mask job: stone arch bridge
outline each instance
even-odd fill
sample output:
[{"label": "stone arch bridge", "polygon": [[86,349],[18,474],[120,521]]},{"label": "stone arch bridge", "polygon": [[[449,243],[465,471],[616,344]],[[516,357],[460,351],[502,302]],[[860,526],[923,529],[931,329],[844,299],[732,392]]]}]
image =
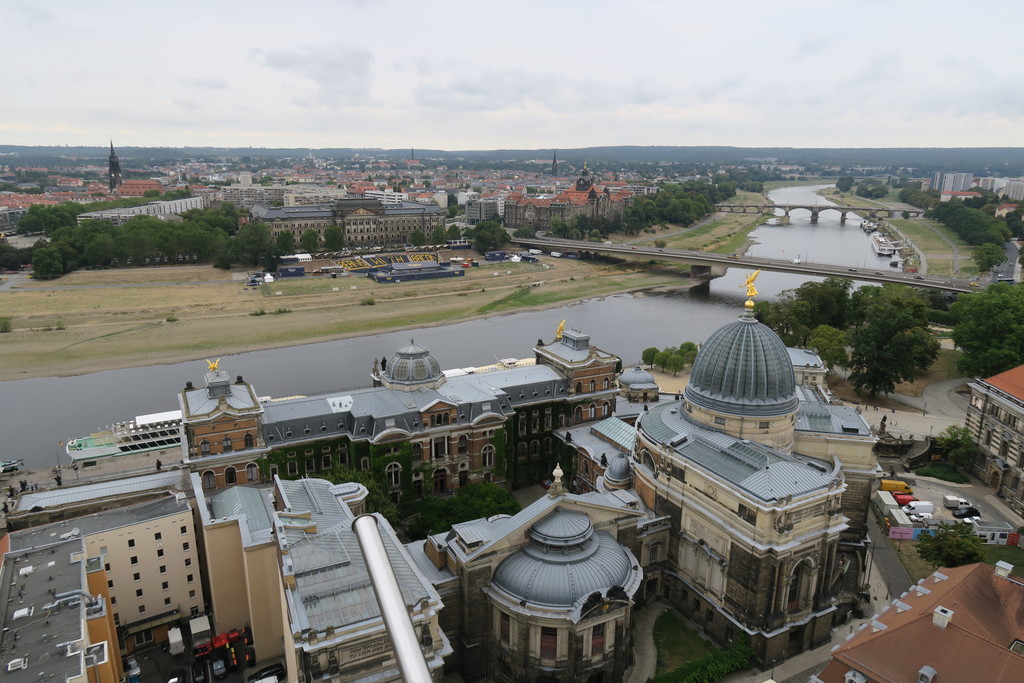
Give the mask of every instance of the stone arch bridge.
[{"label": "stone arch bridge", "polygon": [[800,209],[809,211],[811,215],[811,224],[816,224],[820,213],[827,211],[837,211],[840,215],[840,223],[845,224],[848,214],[853,213],[866,216],[873,219],[882,218],[889,218],[906,214],[907,217],[914,218],[922,216],[925,211],[914,208],[902,209],[883,207],[862,207],[831,205],[790,204],[766,204],[716,204],[716,210],[731,213],[763,213],[772,212],[776,209],[783,209],[785,219],[788,223],[791,211]]}]

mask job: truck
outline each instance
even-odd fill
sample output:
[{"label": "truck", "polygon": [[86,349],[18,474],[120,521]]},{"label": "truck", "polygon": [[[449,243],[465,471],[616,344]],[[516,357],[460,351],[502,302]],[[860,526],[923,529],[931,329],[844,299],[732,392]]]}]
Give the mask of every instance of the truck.
[{"label": "truck", "polygon": [[173,627],[168,630],[168,651],[171,656],[176,657],[185,653],[185,646],[181,629],[178,627]]},{"label": "truck", "polygon": [[192,640],[193,651],[196,656],[208,654],[212,650],[211,641],[212,632],[209,618],[205,615],[200,615],[190,620],[189,624],[189,628]]},{"label": "truck", "polygon": [[557,258],[561,258],[563,255],[561,252],[553,251],[549,254],[553,257]]},{"label": "truck", "polygon": [[529,248],[528,253],[535,256],[543,254],[543,251],[539,249],[530,249]]},{"label": "truck", "polygon": [[943,495],[943,506],[948,509],[955,510],[968,508],[973,506],[972,503],[955,495]]}]

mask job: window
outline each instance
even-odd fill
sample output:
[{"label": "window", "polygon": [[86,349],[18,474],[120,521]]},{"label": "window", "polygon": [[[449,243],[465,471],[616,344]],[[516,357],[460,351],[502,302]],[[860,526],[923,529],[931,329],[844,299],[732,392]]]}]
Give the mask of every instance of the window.
[{"label": "window", "polygon": [[169,606],[171,603],[171,598],[169,597],[165,597],[164,600],[164,604],[165,606]]},{"label": "window", "polygon": [[192,564],[192,562],[191,558],[185,558],[184,562],[184,566],[189,568]]},{"label": "window", "polygon": [[[196,591],[194,590],[190,590],[189,593],[189,597],[190,599],[194,599],[196,596]],[[196,609],[198,608],[194,608],[192,609]]]},{"label": "window", "polygon": [[726,423],[725,418],[721,417],[715,417],[713,422],[717,425],[725,425]]},{"label": "window", "polygon": [[169,582],[165,581],[161,583],[163,591],[164,590],[168,590],[169,588]]},{"label": "window", "polygon": [[252,482],[258,480],[259,472],[257,465],[253,463],[249,463],[246,467],[246,477],[247,481]]},{"label": "window", "polygon": [[190,543],[185,541],[182,545],[182,550],[186,552],[190,551]]},{"label": "window", "polygon": [[235,484],[237,481],[237,475],[235,467],[229,467],[224,470],[225,482],[226,484],[231,485]]},{"label": "window", "polygon": [[113,582],[112,580],[108,580],[108,588],[113,588]]},{"label": "window", "polygon": [[360,468],[363,472],[369,470],[369,457],[364,457],[360,459]]},{"label": "window", "polygon": [[187,582],[189,583],[193,582],[194,578],[194,575],[192,574],[188,574],[187,577]]},{"label": "window", "polygon": [[591,655],[597,655],[602,654],[604,650],[604,646],[605,624],[601,623],[602,624],[596,624],[592,629],[592,638]]},{"label": "window", "polygon": [[246,433],[243,438],[244,438],[244,446],[246,450],[254,448],[254,436],[250,433]]},{"label": "window", "polygon": [[293,461],[289,461],[287,464],[287,474],[290,476],[294,476],[298,474],[298,469],[297,462]]},{"label": "window", "polygon": [[459,455],[464,455],[468,453],[468,439],[466,435],[460,435],[458,439],[457,447],[457,451]]},{"label": "window", "polygon": [[[154,640],[151,629],[147,629],[134,634],[136,647],[142,646],[151,642]],[[140,611],[144,611],[144,609],[140,609]]]},{"label": "window", "polygon": [[332,468],[332,457],[330,454],[322,456],[321,466],[323,470],[328,470]]},{"label": "window", "polygon": [[135,540],[133,539],[128,539],[128,547],[130,548],[134,548],[135,546]]},{"label": "window", "polygon": [[210,444],[208,440],[204,439],[200,443],[200,450],[201,454],[205,456],[210,454]]},{"label": "window", "polygon": [[162,533],[157,531],[154,535],[155,542],[156,541],[161,541],[162,539]]},{"label": "window", "polygon": [[164,550],[161,548],[157,550],[157,556],[161,558],[164,556]]},{"label": "window", "polygon": [[393,488],[399,487],[401,483],[401,464],[393,462],[387,465],[385,472],[388,481],[388,485]]},{"label": "window", "polygon": [[589,388],[590,392],[594,392],[596,388],[595,380],[591,379],[593,380],[590,380],[590,384]]},{"label": "window", "polygon": [[145,605],[139,605],[138,610],[140,614],[144,614],[146,611]]},{"label": "window", "polygon": [[769,422],[767,421],[759,421],[758,424],[758,429],[769,429]]},{"label": "window", "polygon": [[143,590],[141,589],[136,589],[135,593],[137,598],[139,598],[143,597]]},{"label": "window", "polygon": [[315,458],[306,458],[305,463],[305,469],[306,473],[314,472],[316,471],[315,464]]},{"label": "window", "polygon": [[133,581],[139,581],[141,580],[141,576],[140,573],[133,573]]},{"label": "window", "polygon": [[187,531],[188,527],[184,525],[180,527],[180,533],[183,535],[187,534]]},{"label": "window", "polygon": [[130,564],[135,565],[139,564],[138,563],[138,557],[136,556],[131,556],[130,560]]},{"label": "window", "polygon": [[211,489],[216,487],[216,477],[213,471],[207,471],[202,474],[203,483],[203,487],[207,489]]},{"label": "window", "polygon": [[167,571],[166,566],[167,565],[161,565],[159,568],[159,573],[162,574],[166,574]]},{"label": "window", "polygon": [[105,571],[110,572],[111,568],[109,563],[105,563]]},{"label": "window", "polygon": [[555,659],[557,651],[557,629],[550,627],[541,627],[540,654],[542,659]]},{"label": "window", "polygon": [[486,468],[494,467],[495,455],[495,446],[488,444],[483,447],[481,452],[482,462],[482,466]]},{"label": "window", "polygon": [[502,611],[500,621],[500,631],[501,641],[507,644],[510,643],[510,616]]}]

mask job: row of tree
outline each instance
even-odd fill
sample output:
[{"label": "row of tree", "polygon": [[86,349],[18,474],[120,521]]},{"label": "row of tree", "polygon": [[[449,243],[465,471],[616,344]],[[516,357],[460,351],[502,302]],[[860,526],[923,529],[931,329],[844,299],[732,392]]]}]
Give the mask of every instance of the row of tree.
[{"label": "row of tree", "polygon": [[692,365],[698,350],[697,344],[691,342],[684,342],[678,347],[668,347],[661,349],[654,347],[649,347],[643,350],[641,357],[642,362],[650,367],[658,367],[664,372],[671,372],[674,376],[688,365]]}]

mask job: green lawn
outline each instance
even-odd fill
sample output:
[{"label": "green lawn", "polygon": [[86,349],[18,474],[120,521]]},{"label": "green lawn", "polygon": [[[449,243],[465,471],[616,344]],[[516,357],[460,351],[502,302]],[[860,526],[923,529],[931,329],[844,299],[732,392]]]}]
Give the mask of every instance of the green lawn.
[{"label": "green lawn", "polygon": [[993,565],[999,561],[1004,561],[1014,565],[1013,575],[1020,577],[1024,577],[1024,549],[1015,546],[983,545],[986,555],[985,563]]},{"label": "green lawn", "polygon": [[[913,583],[930,575],[936,568],[920,557],[917,552],[917,541],[899,540],[889,540]],[[986,556],[985,563],[992,565],[1001,560],[1014,565],[1013,575],[1024,578],[1024,549],[1014,546],[982,545]]]},{"label": "green lawn", "polygon": [[689,661],[693,660],[717,649],[686,624],[681,618],[671,611],[666,611],[657,618],[654,629],[655,644],[657,649],[657,675],[673,671]]}]

